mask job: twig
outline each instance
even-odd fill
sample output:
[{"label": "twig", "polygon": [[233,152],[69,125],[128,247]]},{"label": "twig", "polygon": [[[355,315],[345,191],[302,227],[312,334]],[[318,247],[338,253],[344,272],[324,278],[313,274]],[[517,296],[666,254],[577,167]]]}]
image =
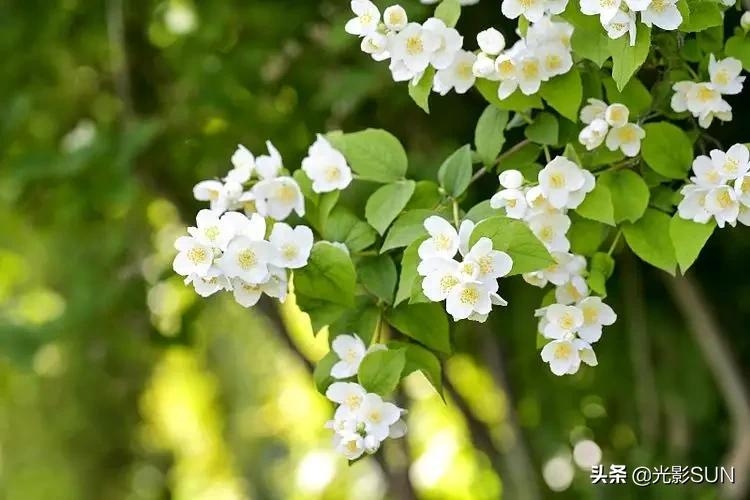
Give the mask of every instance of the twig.
[{"label": "twig", "polygon": [[[498,156],[494,163],[493,162],[492,168],[499,166],[502,161],[512,154],[518,151],[531,142],[527,139],[526,138],[509,149],[505,152]],[[470,185],[472,184],[488,172],[487,167],[481,167],[473,176],[470,181]]]},{"label": "twig", "polygon": [[719,324],[710,310],[699,286],[691,279],[687,277],[668,278],[664,277],[665,284],[677,306],[681,311],[697,345],[700,349],[722,395],[732,420],[733,426],[732,446],[725,457],[725,466],[735,468],[736,482],[724,484],[723,498],[740,500],[747,497],[749,484],[748,477],[750,470],[750,400],[738,365],[725,342]]}]

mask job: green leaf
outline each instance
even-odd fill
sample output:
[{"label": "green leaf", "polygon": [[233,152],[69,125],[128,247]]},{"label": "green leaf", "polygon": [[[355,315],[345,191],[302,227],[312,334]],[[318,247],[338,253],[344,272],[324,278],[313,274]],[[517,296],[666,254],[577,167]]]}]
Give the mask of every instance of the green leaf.
[{"label": "green leaf", "polygon": [[644,125],[646,135],[641,144],[641,155],[648,166],[658,173],[668,178],[679,179],[685,178],[692,165],[693,157],[693,147],[692,142],[684,131],[669,122],[658,122]]},{"label": "green leaf", "polygon": [[605,225],[599,222],[579,217],[571,213],[572,224],[567,236],[571,244],[571,252],[577,254],[588,256],[592,256],[597,252],[611,230]]},{"label": "green leaf", "polygon": [[571,38],[571,47],[574,53],[583,58],[593,61],[597,66],[601,67],[610,56],[608,41],[609,39],[603,29],[599,20],[596,16],[589,16],[582,14],[579,7],[575,3],[571,2],[563,16],[569,22],[574,26],[574,31]]},{"label": "green leaf", "polygon": [[609,254],[601,252],[596,252],[591,259],[589,274],[587,280],[590,287],[594,292],[602,297],[606,297],[606,283],[613,273],[615,265],[615,261]]},{"label": "green leaf", "polygon": [[343,250],[334,246],[327,242],[318,242],[313,246],[307,266],[294,271],[294,288],[298,306],[309,315],[315,332],[339,318],[346,309],[354,306],[354,294],[356,279],[354,267],[348,254]]},{"label": "green leaf", "polygon": [[405,208],[405,210],[422,209],[433,209],[439,205],[442,200],[442,195],[440,194],[438,184],[432,181],[423,180],[416,182],[414,193]]},{"label": "green leaf", "polygon": [[498,210],[491,207],[490,200],[484,200],[473,207],[465,214],[464,219],[468,219],[475,223],[478,223],[487,218],[495,216],[500,213]]},{"label": "green leaf", "polygon": [[408,94],[417,105],[424,111],[429,114],[429,99],[433,84],[435,73],[435,69],[430,65],[416,84],[408,83]]},{"label": "green leaf", "polygon": [[440,19],[449,27],[455,27],[455,26],[459,19],[461,14],[461,8],[459,0],[442,0],[442,1],[435,10],[434,17]]},{"label": "green leaf", "polygon": [[642,218],[633,224],[625,224],[622,229],[626,242],[636,255],[646,262],[673,275],[677,264],[675,252],[670,235],[670,217],[664,213],[654,209],[648,209]]},{"label": "green leaf", "polygon": [[628,107],[630,111],[631,121],[636,117],[645,114],[651,107],[653,99],[650,92],[640,80],[636,78],[630,80],[620,92],[617,87],[613,79],[606,77],[603,81],[606,91],[608,103],[621,103]]},{"label": "green leaf", "polygon": [[629,36],[626,34],[615,40],[608,40],[608,46],[613,59],[612,76],[618,89],[622,91],[631,78],[638,70],[645,61],[648,55],[651,44],[651,28],[646,26],[642,23],[638,23],[636,41],[635,45],[631,46],[629,40]]},{"label": "green leaf", "polygon": [[475,86],[487,102],[503,110],[522,112],[528,111],[532,109],[543,109],[543,104],[541,98],[538,94],[527,96],[518,90],[504,100],[499,100],[498,93],[499,83],[484,79],[476,79]]},{"label": "green leaf", "polygon": [[523,171],[529,166],[534,164],[539,157],[543,149],[537,144],[528,143],[512,153],[508,154],[504,158],[499,164],[500,171],[511,169],[515,169]]},{"label": "green leaf", "polygon": [[580,166],[583,164],[581,159],[576,149],[575,144],[569,143],[564,147],[563,156],[568,159]]},{"label": "green leaf", "polygon": [[305,198],[310,202],[306,204],[305,218],[316,231],[323,233],[325,227],[329,216],[339,198],[339,191],[319,194],[312,191],[312,182],[303,171],[300,169],[293,173],[293,177],[298,184]]},{"label": "green leaf", "polygon": [[367,345],[371,344],[376,335],[376,331],[380,322],[381,311],[375,304],[371,296],[365,295],[361,295],[356,298],[356,303],[355,307],[349,309],[336,321],[329,326],[329,342],[338,335],[356,333],[363,341]]},{"label": "green leaf", "polygon": [[634,222],[641,218],[649,204],[650,192],[648,186],[641,176],[630,170],[618,170],[616,171],[606,172],[599,177],[597,184],[606,185],[610,193],[612,206],[614,211],[614,221],[618,223],[625,221]]},{"label": "green leaf", "polygon": [[332,145],[341,151],[346,158],[353,171],[357,173],[362,179],[383,183],[388,183],[403,179],[407,170],[408,162],[406,153],[402,145],[392,134],[380,129],[368,129],[363,131],[347,134],[329,134],[328,138]]},{"label": "green leaf", "polygon": [[586,195],[584,201],[574,210],[581,216],[587,219],[598,221],[611,226],[615,226],[614,210],[612,198],[609,188],[605,183],[597,182],[594,189]]},{"label": "green leaf", "polygon": [[360,384],[369,392],[385,396],[392,392],[397,386],[406,362],[405,349],[389,349],[387,350],[377,350],[369,352],[361,362],[358,373],[358,379]]},{"label": "green leaf", "polygon": [[449,321],[442,304],[436,303],[421,303],[417,304],[403,304],[386,312],[385,318],[387,322],[400,332],[434,350],[448,354],[451,353]]},{"label": "green leaf", "polygon": [[340,360],[334,351],[330,351],[322,358],[317,363],[313,372],[313,377],[316,388],[320,394],[324,395],[331,384],[336,381],[330,374],[333,366]]},{"label": "green leaf", "polygon": [[484,110],[478,121],[475,131],[475,144],[477,152],[484,165],[489,167],[493,165],[505,142],[505,137],[504,132],[509,119],[509,113],[494,106],[490,105]]},{"label": "green leaf", "polygon": [[558,143],[559,133],[559,125],[555,116],[549,113],[541,112],[525,130],[525,136],[534,143],[545,145],[554,145]]},{"label": "green leaf", "polygon": [[705,30],[712,27],[723,25],[723,14],[721,6],[716,2],[709,0],[702,1],[700,0],[688,0],[688,4],[690,13],[688,19],[683,21],[679,28],[680,31],[687,32],[697,32]]},{"label": "green leaf", "polygon": [[438,179],[442,187],[450,194],[454,197],[458,197],[465,191],[469,184],[472,176],[472,172],[471,149],[469,145],[465,145],[456,151],[443,163],[438,172]]},{"label": "green leaf", "polygon": [[407,376],[416,371],[420,371],[442,398],[442,367],[439,359],[429,350],[417,344],[397,341],[388,342],[388,348],[405,349],[406,353],[406,361],[404,369],[402,373],[402,378]]},{"label": "green leaf", "polygon": [[714,221],[705,224],[701,224],[688,220],[683,219],[676,213],[671,220],[669,230],[669,234],[674,247],[677,261],[683,275],[692,266],[715,229],[716,225]]},{"label": "green leaf", "polygon": [[535,236],[524,222],[500,216],[496,216],[487,219],[478,224],[472,233],[470,240],[471,246],[482,237],[486,237],[492,240],[494,250],[504,251],[510,255],[513,260],[513,265],[510,275],[520,274],[544,269],[555,262],[544,246]]},{"label": "green leaf", "polygon": [[381,187],[370,196],[366,204],[365,212],[365,216],[369,224],[373,227],[382,235],[394,220],[404,208],[414,192],[415,186],[415,182],[410,180],[405,180]]},{"label": "green leaf", "polygon": [[386,236],[385,241],[380,251],[382,253],[395,248],[406,247],[417,239],[427,234],[423,224],[426,218],[437,213],[430,210],[419,209],[405,212],[397,218],[393,225]]},{"label": "green leaf", "polygon": [[727,40],[725,47],[725,55],[741,60],[744,71],[750,71],[750,39],[745,33],[738,33]]},{"label": "green leaf", "polygon": [[563,116],[574,122],[578,122],[578,110],[580,106],[583,95],[582,83],[580,74],[576,68],[572,68],[569,72],[563,75],[557,76],[542,84],[539,92],[543,99],[554,109]]},{"label": "green leaf", "polygon": [[358,218],[346,208],[342,207],[336,207],[327,220],[323,234],[327,240],[334,242],[340,242],[345,244],[350,251],[357,252],[364,250],[373,244],[377,238],[377,233],[370,225]]},{"label": "green leaf", "polygon": [[412,242],[405,250],[402,257],[401,268],[397,293],[394,302],[394,307],[411,297],[413,288],[418,277],[417,268],[419,262],[418,249],[419,245],[427,238],[423,237]]},{"label": "green leaf", "polygon": [[381,255],[377,256],[363,258],[358,264],[358,275],[361,282],[367,291],[388,304],[392,304],[394,296],[397,279],[397,274],[396,267],[392,259],[387,255]]}]

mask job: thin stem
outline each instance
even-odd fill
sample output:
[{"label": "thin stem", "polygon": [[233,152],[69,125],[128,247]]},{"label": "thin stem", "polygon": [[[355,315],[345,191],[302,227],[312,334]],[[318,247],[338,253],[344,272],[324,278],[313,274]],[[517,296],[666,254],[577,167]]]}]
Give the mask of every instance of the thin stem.
[{"label": "thin stem", "polygon": [[[509,156],[513,154],[521,149],[531,142],[527,139],[524,139],[509,149],[505,152],[498,156],[494,163],[493,162],[492,168],[499,166],[501,162]],[[489,171],[487,167],[483,167],[478,170],[470,180],[470,185],[472,184],[484,175]]]},{"label": "thin stem", "polygon": [[547,162],[548,164],[551,160],[551,156],[549,148],[547,145],[544,145],[543,148],[545,156]]},{"label": "thin stem", "polygon": [[622,229],[619,229],[607,253],[611,257],[622,235],[623,234]]},{"label": "thin stem", "polygon": [[452,201],[452,207],[454,223],[457,229],[460,226],[459,209],[458,203],[454,198]]}]

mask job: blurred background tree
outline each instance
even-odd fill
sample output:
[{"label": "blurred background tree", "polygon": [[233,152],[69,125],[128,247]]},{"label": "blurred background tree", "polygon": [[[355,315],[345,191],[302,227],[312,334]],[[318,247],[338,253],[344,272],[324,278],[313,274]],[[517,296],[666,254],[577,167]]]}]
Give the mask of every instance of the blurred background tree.
[{"label": "blurred background tree", "polygon": [[[408,401],[410,433],[406,442],[351,467],[332,452],[324,425],[332,406],[314,391],[309,366],[326,352],[325,334],[313,339],[307,320],[292,305],[246,311],[224,297],[201,301],[171,273],[172,241],[199,206],[191,197],[192,184],[224,173],[237,142],[259,152],[268,137],[282,150],[287,166],[295,169],[317,131],[375,126],[390,130],[407,145],[414,176],[432,177],[441,158],[472,138],[475,122],[485,104],[478,94],[435,98],[429,117],[411,103],[403,86],[393,84],[386,67],[373,64],[341,28],[349,16],[348,1],[270,1],[0,0],[0,43],[3,73],[0,83],[0,337],[0,498],[10,500],[63,499],[449,499],[681,499],[744,498],[747,484],[730,491],[713,485],[650,487],[591,485],[588,467],[597,461],[635,466],[735,464],[738,483],[750,474],[750,406],[746,395],[750,369],[750,285],[745,276],[750,238],[742,228],[717,232],[689,280],[670,278],[622,254],[610,286],[613,305],[622,318],[599,345],[600,366],[564,379],[553,377],[538,357],[532,313],[542,293],[512,281],[505,295],[512,303],[484,326],[459,328],[453,340],[462,353],[446,363],[446,406],[419,375],[412,375],[401,397]],[[501,17],[498,1],[487,0],[465,10],[459,26],[465,34],[493,25],[510,34],[514,27]],[[744,140],[750,119],[739,112],[733,124],[714,131],[723,144]],[[430,11],[415,0],[403,0],[411,16],[426,19]],[[732,106],[749,105],[736,95]]]}]

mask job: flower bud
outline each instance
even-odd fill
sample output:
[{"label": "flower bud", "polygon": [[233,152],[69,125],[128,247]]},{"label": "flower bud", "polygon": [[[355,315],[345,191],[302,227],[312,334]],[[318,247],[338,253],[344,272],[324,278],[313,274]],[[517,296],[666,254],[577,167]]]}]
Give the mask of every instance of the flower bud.
[{"label": "flower bud", "polygon": [[497,30],[493,28],[490,28],[481,32],[477,36],[477,41],[482,52],[491,55],[497,56],[505,47],[505,40],[503,35]]},{"label": "flower bud", "polygon": [[524,181],[524,178],[521,172],[517,170],[512,169],[501,172],[499,176],[499,181],[502,186],[507,189],[517,189],[521,187]]},{"label": "flower bud", "polygon": [[384,22],[387,28],[394,31],[401,31],[408,23],[408,18],[405,9],[401,6],[397,4],[385,9],[383,17]]},{"label": "flower bud", "polygon": [[746,11],[741,17],[740,22],[742,29],[747,33],[750,29],[750,11]]},{"label": "flower bud", "polygon": [[490,56],[484,53],[480,53],[477,58],[473,65],[472,69],[474,76],[481,78],[485,78],[490,79],[495,75],[495,66],[494,59]]}]

